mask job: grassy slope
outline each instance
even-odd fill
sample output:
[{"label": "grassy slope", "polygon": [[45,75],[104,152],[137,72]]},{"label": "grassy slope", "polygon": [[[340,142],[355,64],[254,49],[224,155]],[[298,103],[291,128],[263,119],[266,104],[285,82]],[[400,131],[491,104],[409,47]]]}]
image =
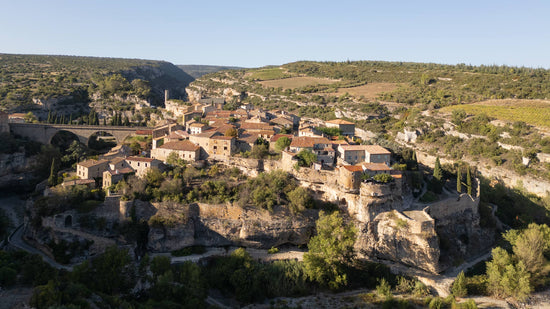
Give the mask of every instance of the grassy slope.
[{"label": "grassy slope", "polygon": [[[13,110],[32,103],[32,98],[50,98],[78,94],[79,99],[85,101],[88,95],[87,90],[108,75],[119,73],[130,81],[137,78],[149,81],[156,97],[161,97],[164,88],[172,89],[176,92],[183,93],[183,88],[193,80],[193,78],[169,62],[147,60],[111,58],[64,56],[40,55],[24,55],[0,54],[0,107],[9,110]],[[154,70],[160,70],[162,74],[156,74]]]}]

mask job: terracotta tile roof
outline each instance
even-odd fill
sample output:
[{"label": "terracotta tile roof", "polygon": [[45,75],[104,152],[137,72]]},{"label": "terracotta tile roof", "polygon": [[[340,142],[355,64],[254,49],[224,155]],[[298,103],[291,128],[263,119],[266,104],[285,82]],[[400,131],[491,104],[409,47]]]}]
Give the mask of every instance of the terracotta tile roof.
[{"label": "terracotta tile roof", "polygon": [[88,168],[94,166],[107,163],[109,162],[106,160],[100,160],[88,159],[90,160],[83,161],[77,164],[78,165]]},{"label": "terracotta tile roof", "polygon": [[24,118],[26,114],[24,113],[11,113],[13,114],[9,114],[9,118]]},{"label": "terracotta tile roof", "polygon": [[213,129],[197,134],[193,135],[193,137],[208,138],[210,138],[220,133]]},{"label": "terracotta tile roof", "polygon": [[368,147],[364,150],[370,154],[386,154],[390,155],[391,153],[391,152],[384,148],[378,145],[365,145]]},{"label": "terracotta tile roof", "polygon": [[363,171],[363,167],[360,165],[345,165],[341,167],[351,172],[361,172]]},{"label": "terracotta tile roof", "polygon": [[384,163],[363,163],[362,165],[366,170],[375,171],[390,171],[391,169]]},{"label": "terracotta tile roof", "polygon": [[125,158],[123,157],[116,157],[110,160],[110,164],[116,164],[121,162],[125,160]]},{"label": "terracotta tile roof", "polygon": [[293,125],[293,121],[283,117],[278,117],[276,118],[271,120],[270,122],[280,125]]},{"label": "terracotta tile roof", "polygon": [[132,173],[135,171],[131,168],[129,167],[125,167],[127,168],[123,168],[114,170],[109,170],[108,172],[112,175],[123,174],[127,174]]},{"label": "terracotta tile roof", "polygon": [[156,159],[151,158],[139,157],[136,156],[126,157],[126,161],[136,161],[145,162],[149,162],[149,163],[155,160]]},{"label": "terracotta tile roof", "polygon": [[193,143],[188,140],[183,140],[185,141],[174,141],[166,143],[159,147],[158,148],[174,150],[181,151],[195,151],[201,148],[197,145]]},{"label": "terracotta tile roof", "polygon": [[292,140],[294,137],[294,135],[288,134],[276,134],[274,135],[270,138],[270,142],[276,142],[279,138],[284,137],[286,137]]},{"label": "terracotta tile roof", "polygon": [[353,125],[354,123],[341,119],[333,119],[335,120],[326,121],[326,123],[337,124]]},{"label": "terracotta tile roof", "polygon": [[192,123],[188,126],[191,127],[206,127],[209,125],[199,122],[194,122],[196,123]]},{"label": "terracotta tile roof", "polygon": [[178,131],[174,131],[167,136],[167,138],[172,139],[178,139],[187,138],[189,135],[190,134],[185,131],[181,130],[176,130]]},{"label": "terracotta tile roof", "polygon": [[313,148],[315,144],[331,144],[329,140],[323,137],[313,137],[304,136],[300,137],[294,137],[290,146],[290,147],[305,148]]},{"label": "terracotta tile roof", "polygon": [[376,145],[341,145],[338,147],[340,147],[345,151],[365,151],[369,153],[370,154],[391,154],[391,152],[384,148],[380,146]]},{"label": "terracotta tile roof", "polygon": [[253,144],[258,138],[260,136],[256,133],[249,132],[245,131],[244,133],[239,136],[238,140],[242,142],[245,142],[249,144]]},{"label": "terracotta tile roof", "polygon": [[240,128],[244,130],[273,130],[273,127],[266,123],[260,123],[248,122],[244,122],[243,124],[242,122]]},{"label": "terracotta tile roof", "polygon": [[225,136],[217,135],[219,136],[214,136],[210,139],[217,140],[230,140],[235,138],[231,136]]}]

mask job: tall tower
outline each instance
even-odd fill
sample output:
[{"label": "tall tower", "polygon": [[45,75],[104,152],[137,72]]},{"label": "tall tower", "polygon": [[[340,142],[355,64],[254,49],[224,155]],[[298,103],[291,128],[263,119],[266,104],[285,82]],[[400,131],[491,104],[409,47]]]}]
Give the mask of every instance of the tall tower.
[{"label": "tall tower", "polygon": [[169,99],[169,90],[167,89],[166,88],[164,92],[165,96],[165,105]]}]

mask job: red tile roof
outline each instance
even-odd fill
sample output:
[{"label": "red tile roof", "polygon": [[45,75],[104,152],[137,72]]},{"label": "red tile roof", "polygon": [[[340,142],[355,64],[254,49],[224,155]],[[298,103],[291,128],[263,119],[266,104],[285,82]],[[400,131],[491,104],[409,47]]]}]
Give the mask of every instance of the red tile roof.
[{"label": "red tile roof", "polygon": [[145,162],[149,162],[149,163],[155,160],[156,159],[151,158],[139,157],[135,156],[131,156],[126,158],[127,161],[136,161]]},{"label": "red tile roof", "polygon": [[282,137],[286,137],[292,140],[294,137],[294,135],[288,134],[277,134],[273,135],[270,139],[270,142],[275,142]]},{"label": "red tile roof", "polygon": [[313,148],[315,144],[331,144],[329,140],[323,137],[313,137],[303,136],[301,137],[294,137],[291,143],[290,147],[305,148]]},{"label": "red tile roof", "polygon": [[248,122],[244,122],[243,124],[242,122],[240,128],[244,130],[273,130],[273,127],[266,123],[258,123]]},{"label": "red tile roof", "polygon": [[390,171],[391,169],[384,163],[363,163],[362,166],[365,167],[366,170],[377,171]]},{"label": "red tile roof", "polygon": [[358,165],[345,165],[341,167],[351,172],[362,172],[363,170],[362,166]]},{"label": "red tile roof", "polygon": [[181,151],[195,151],[201,148],[197,145],[193,143],[188,140],[183,140],[185,141],[174,141],[166,143],[161,146],[158,147],[158,148],[174,150]]},{"label": "red tile roof", "polygon": [[108,161],[106,160],[98,160],[90,159],[78,163],[77,165],[79,165],[87,168],[98,165],[108,163]]}]

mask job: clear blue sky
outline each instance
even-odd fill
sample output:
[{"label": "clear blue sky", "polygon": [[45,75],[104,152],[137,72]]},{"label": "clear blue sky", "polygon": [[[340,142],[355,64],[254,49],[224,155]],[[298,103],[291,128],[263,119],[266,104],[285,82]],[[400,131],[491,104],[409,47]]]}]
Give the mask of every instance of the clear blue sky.
[{"label": "clear blue sky", "polygon": [[62,1],[0,0],[0,53],[50,54],[135,58],[164,60],[177,64],[212,64],[251,67],[286,63],[299,60],[387,60],[420,62],[512,65],[550,68],[550,1],[543,0],[459,1],[391,1],[352,1],[342,0],[322,1],[279,0],[231,1],[137,1],[114,0]]}]

